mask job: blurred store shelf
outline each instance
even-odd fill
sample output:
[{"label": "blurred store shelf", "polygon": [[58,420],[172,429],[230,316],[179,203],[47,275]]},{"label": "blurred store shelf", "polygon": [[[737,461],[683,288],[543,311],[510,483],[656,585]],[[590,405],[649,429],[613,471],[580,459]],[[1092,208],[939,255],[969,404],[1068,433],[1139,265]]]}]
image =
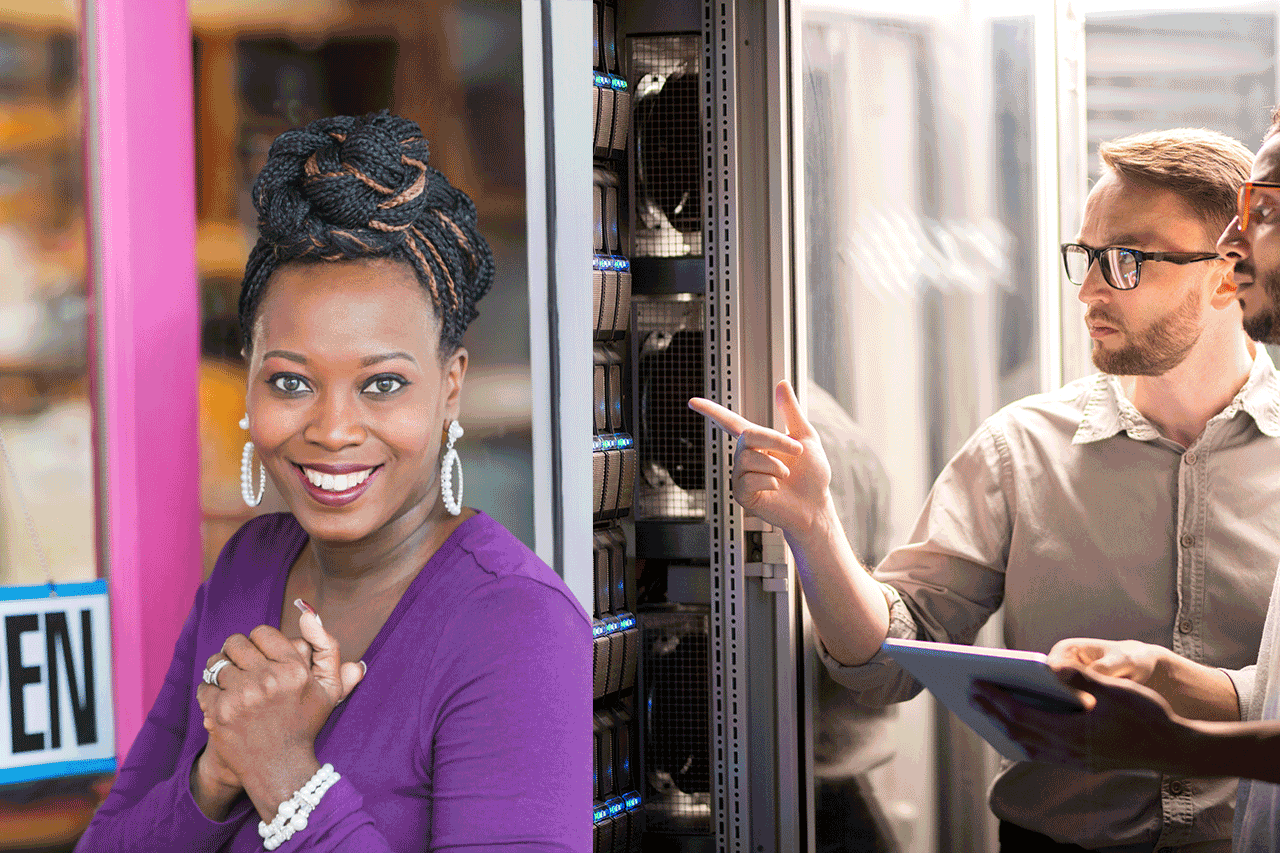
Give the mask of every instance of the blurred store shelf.
[{"label": "blurred store shelf", "polygon": [[[337,0],[191,0],[189,6],[193,29],[201,33],[234,32],[268,32],[303,35],[323,33],[350,20],[353,14],[351,4]],[[8,0],[0,10],[0,27],[36,31],[60,30],[74,31],[79,28],[79,0]]]}]

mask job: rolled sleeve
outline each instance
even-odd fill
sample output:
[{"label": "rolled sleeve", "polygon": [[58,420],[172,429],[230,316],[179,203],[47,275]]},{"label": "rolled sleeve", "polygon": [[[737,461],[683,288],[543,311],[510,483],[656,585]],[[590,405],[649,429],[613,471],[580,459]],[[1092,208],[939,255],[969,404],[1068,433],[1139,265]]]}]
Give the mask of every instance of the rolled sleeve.
[{"label": "rolled sleeve", "polygon": [[1234,669],[1220,668],[1231,680],[1237,695],[1241,721],[1251,719],[1250,713],[1252,708],[1255,689],[1257,665],[1250,665],[1240,669]]},{"label": "rolled sleeve", "polygon": [[[858,704],[870,708],[879,708],[897,701],[905,701],[919,693],[923,687],[881,649],[871,659],[860,665],[845,665],[833,658],[819,636],[816,640],[816,647],[819,658],[835,681],[856,693]],[[897,589],[890,584],[880,583],[889,607],[889,637],[900,639],[917,639],[919,634],[916,622]]]}]

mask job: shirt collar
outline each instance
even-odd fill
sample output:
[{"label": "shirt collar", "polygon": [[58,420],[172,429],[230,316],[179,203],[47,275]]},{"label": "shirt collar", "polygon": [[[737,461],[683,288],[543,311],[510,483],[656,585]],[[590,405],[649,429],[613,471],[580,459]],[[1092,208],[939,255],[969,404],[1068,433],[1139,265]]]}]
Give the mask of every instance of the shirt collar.
[{"label": "shirt collar", "polygon": [[[1124,394],[1117,376],[1097,373],[1086,395],[1081,422],[1073,437],[1072,444],[1089,443],[1113,436],[1123,430],[1134,440],[1154,440],[1160,436],[1159,432],[1133,405]],[[1264,346],[1259,345],[1247,381],[1224,410],[1209,422],[1230,420],[1241,408],[1253,418],[1260,431],[1271,437],[1280,436],[1280,378]]]},{"label": "shirt collar", "polygon": [[1249,379],[1228,408],[1242,408],[1253,417],[1260,430],[1270,437],[1280,436],[1280,377],[1277,373],[1267,350],[1259,343]]}]

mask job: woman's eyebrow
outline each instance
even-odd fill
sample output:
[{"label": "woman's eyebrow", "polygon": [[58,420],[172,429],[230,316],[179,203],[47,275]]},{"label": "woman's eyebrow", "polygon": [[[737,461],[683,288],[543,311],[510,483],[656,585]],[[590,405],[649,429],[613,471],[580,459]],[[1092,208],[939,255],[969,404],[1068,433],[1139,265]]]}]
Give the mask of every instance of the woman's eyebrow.
[{"label": "woman's eyebrow", "polygon": [[417,361],[413,356],[406,352],[400,351],[373,355],[363,358],[360,363],[362,367],[367,367],[384,361],[396,359],[403,359],[417,365]]},{"label": "woman's eyebrow", "polygon": [[263,357],[264,362],[267,358],[278,357],[293,361],[303,365],[307,365],[307,358],[300,354],[289,351],[281,350],[273,350],[265,353]]}]

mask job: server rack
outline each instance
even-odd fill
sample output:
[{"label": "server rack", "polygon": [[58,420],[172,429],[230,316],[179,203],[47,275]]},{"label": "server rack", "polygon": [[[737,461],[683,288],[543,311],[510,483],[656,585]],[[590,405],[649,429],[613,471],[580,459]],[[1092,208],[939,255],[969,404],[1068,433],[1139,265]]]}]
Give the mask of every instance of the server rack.
[{"label": "server rack", "polygon": [[[593,812],[596,849],[803,851],[805,796],[799,660],[800,612],[798,593],[779,533],[745,519],[729,493],[733,442],[695,419],[680,421],[691,388],[759,422],[772,423],[772,379],[794,378],[789,131],[775,117],[791,114],[789,5],[781,0],[755,5],[687,0],[663,4],[610,0],[585,4],[524,0],[523,9],[529,226],[537,549],[593,614],[595,681],[590,721],[597,746]],[[694,188],[666,205],[664,231],[679,231],[689,250],[674,256],[651,251],[640,205],[649,194],[643,121],[648,85],[629,70],[645,37],[674,34],[695,40],[693,115],[682,113],[697,167]],[[637,124],[628,135],[617,110],[621,93],[632,96]],[[646,500],[678,497],[675,510],[654,511]],[[695,378],[661,373],[667,367],[692,364]],[[600,226],[584,216],[588,186]],[[591,260],[593,300],[584,299],[587,260]],[[585,84],[585,56],[593,57],[593,86]],[[669,452],[674,444],[689,454],[683,462]],[[629,271],[631,307],[622,311]],[[586,466],[587,431],[592,443],[591,467]]]},{"label": "server rack", "polygon": [[635,581],[624,521],[630,517],[634,500],[637,451],[627,415],[631,395],[625,361],[630,320],[631,271],[629,231],[622,215],[626,208],[625,176],[630,139],[632,92],[619,61],[616,0],[592,0],[593,88],[593,205],[594,221],[592,271],[593,349],[592,369],[593,383],[592,495],[594,602],[593,640],[594,848],[598,853],[631,853],[639,850],[643,820],[636,708],[636,679],[640,632],[635,615]]},{"label": "server rack", "polygon": [[789,127],[776,119],[790,114],[791,38],[787,3],[673,2],[659,7],[620,0],[618,19],[635,99],[631,167],[633,422],[638,450],[634,545],[645,599],[636,607],[641,629],[642,737],[646,850],[788,851],[805,849],[806,807],[800,660],[800,603],[780,533],[744,517],[730,495],[733,441],[686,409],[689,395],[709,396],[760,423],[773,423],[771,387],[775,378],[796,378],[790,329],[793,317]]}]

